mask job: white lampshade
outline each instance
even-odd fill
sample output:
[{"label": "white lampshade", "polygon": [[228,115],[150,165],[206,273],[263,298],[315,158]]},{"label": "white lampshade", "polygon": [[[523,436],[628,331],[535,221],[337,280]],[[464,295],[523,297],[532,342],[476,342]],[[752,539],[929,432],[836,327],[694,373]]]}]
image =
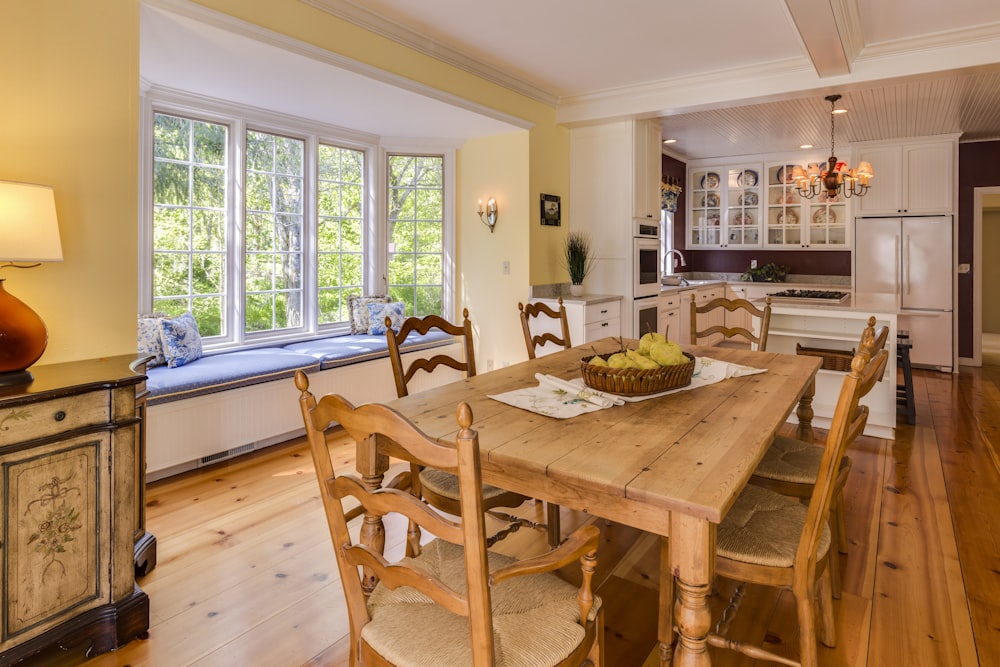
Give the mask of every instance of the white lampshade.
[{"label": "white lampshade", "polygon": [[39,262],[62,261],[61,245],[52,187],[34,184],[0,181],[0,260],[14,262]]}]

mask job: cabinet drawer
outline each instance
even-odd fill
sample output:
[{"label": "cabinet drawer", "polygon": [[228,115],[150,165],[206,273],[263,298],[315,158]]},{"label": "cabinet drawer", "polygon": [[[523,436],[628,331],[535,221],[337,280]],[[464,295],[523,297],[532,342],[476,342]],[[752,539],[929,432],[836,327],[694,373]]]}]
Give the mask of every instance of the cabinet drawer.
[{"label": "cabinet drawer", "polygon": [[585,342],[589,342],[610,336],[615,337],[620,336],[620,319],[616,318],[586,324],[585,329]]},{"label": "cabinet drawer", "polygon": [[63,433],[86,426],[108,423],[110,419],[109,395],[107,391],[94,392],[36,403],[7,408],[0,412],[0,446]]},{"label": "cabinet drawer", "polygon": [[587,325],[605,320],[620,318],[620,301],[609,301],[600,303],[592,304],[587,305],[585,309],[585,317],[584,321]]}]

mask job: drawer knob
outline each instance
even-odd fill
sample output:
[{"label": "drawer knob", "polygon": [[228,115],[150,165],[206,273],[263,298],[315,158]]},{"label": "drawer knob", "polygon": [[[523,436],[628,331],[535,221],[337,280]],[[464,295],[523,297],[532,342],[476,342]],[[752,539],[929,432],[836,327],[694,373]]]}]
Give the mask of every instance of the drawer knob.
[{"label": "drawer knob", "polygon": [[54,419],[58,422],[62,421],[65,419],[66,415],[65,411],[59,411],[54,414]]}]

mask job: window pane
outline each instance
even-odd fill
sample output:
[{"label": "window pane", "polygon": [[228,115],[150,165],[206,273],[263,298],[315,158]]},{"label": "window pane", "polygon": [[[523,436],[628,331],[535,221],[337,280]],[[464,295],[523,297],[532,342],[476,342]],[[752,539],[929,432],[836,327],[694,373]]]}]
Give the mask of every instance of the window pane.
[{"label": "window pane", "polygon": [[363,293],[363,233],[364,151],[321,144],[319,149],[317,250],[318,254],[319,324],[345,322],[349,319],[346,307],[347,295]]},{"label": "window pane", "polygon": [[305,145],[302,140],[249,130],[246,135],[247,157],[245,216],[245,279],[246,299],[245,331],[249,333],[299,327],[302,323],[302,237],[304,230],[303,202]]},{"label": "window pane", "polygon": [[153,309],[175,316],[188,310],[192,311],[203,337],[224,335],[226,270],[225,251],[227,240],[227,154],[228,128],[223,125],[158,113],[154,115],[153,208]]},{"label": "window pane", "polygon": [[389,230],[388,273],[390,292],[394,299],[405,302],[407,315],[442,314],[443,305],[444,259],[443,230],[444,219],[443,194],[443,158],[439,156],[416,156],[390,155],[388,169]]}]

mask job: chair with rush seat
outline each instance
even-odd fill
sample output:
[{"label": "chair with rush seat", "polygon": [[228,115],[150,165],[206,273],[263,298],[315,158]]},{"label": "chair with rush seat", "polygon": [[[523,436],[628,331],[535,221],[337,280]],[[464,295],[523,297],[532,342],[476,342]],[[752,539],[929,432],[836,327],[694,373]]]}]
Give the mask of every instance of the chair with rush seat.
[{"label": "chair with rush seat", "polygon": [[[702,306],[697,306],[694,293],[691,298],[691,343],[697,345],[699,338],[706,338],[719,333],[724,339],[721,345],[726,346],[730,345],[743,347],[741,339],[753,349],[759,351],[765,351],[771,314],[771,298],[767,296],[763,310],[746,299],[715,298]],[[723,309],[727,314],[743,310],[759,323],[757,328],[759,333],[755,336],[752,331],[742,327],[732,327],[716,324],[699,329],[699,315],[705,315],[717,309]]]},{"label": "chair with rush seat", "polygon": [[[519,302],[520,319],[524,336],[529,360],[536,358],[537,348],[550,342],[568,349],[572,347],[566,309],[560,296],[558,302],[558,311],[545,304],[540,302],[524,304]],[[556,320],[560,324],[561,338],[549,330],[533,336],[529,320],[533,319],[538,323],[540,329],[543,316]]]},{"label": "chair with rush seat", "polygon": [[817,636],[826,646],[834,646],[836,639],[831,587],[830,554],[836,550],[828,523],[835,485],[846,448],[863,430],[868,418],[868,407],[858,404],[884,373],[888,354],[884,349],[871,356],[864,347],[852,360],[851,370],[844,378],[808,505],[753,484],[746,486],[718,527],[716,547],[716,573],[733,581],[785,588],[794,594],[799,626],[799,663],[759,647],[745,645],[714,634],[709,636],[710,645],[736,650],[750,657],[810,667],[816,667],[818,659]]},{"label": "chair with rush seat", "polygon": [[[398,396],[402,398],[408,395],[408,385],[418,371],[432,372],[440,366],[446,366],[464,372],[468,378],[476,375],[472,330],[468,309],[463,309],[463,324],[457,326],[436,315],[406,318],[397,333],[392,329],[387,318],[386,332],[389,354]],[[454,474],[431,467],[411,466],[411,488],[414,493],[442,511],[457,516],[461,511],[461,500],[458,479]],[[405,365],[402,357],[401,346],[412,331],[425,335],[434,328],[454,336],[461,336],[464,341],[464,357],[459,359],[439,353],[429,358],[418,358]],[[515,508],[530,499],[524,495],[489,485],[484,485],[482,491],[484,507],[495,517],[507,522],[508,526],[490,537],[488,546],[524,525],[535,527],[542,527],[528,520],[495,511],[498,507]],[[554,540],[551,532],[559,527],[549,526],[550,542],[558,543],[558,531]]]},{"label": "chair with rush seat", "polygon": [[[824,453],[824,446],[813,443],[808,443],[794,438],[778,435],[774,440],[751,477],[751,483],[784,495],[805,500],[811,497]],[[831,517],[830,526],[838,549],[831,551],[831,573],[834,597],[839,598],[841,593],[839,553],[847,553],[848,546],[844,513],[843,491],[851,468],[851,459],[845,454],[840,461],[831,504]],[[886,325],[875,329],[876,319],[871,316],[859,342],[859,350],[867,352],[871,357],[884,349],[889,331]]]},{"label": "chair with rush seat", "polygon": [[[460,403],[457,412],[458,431],[453,442],[442,442],[425,435],[413,423],[385,405],[369,404],[356,408],[339,395],[326,395],[318,401],[308,390],[308,376],[300,370],[295,377],[301,409],[347,605],[350,628],[350,664],[453,667],[601,665],[603,657],[603,612],[600,599],[593,595],[591,581],[597,564],[598,528],[588,525],[576,531],[559,547],[539,556],[519,561],[490,551],[486,547],[478,435],[468,403]],[[459,479],[461,518],[455,521],[436,512],[417,496],[353,475],[336,475],[325,436],[332,423],[341,425],[370,461],[393,457],[446,471]],[[360,502],[366,516],[361,538],[356,543],[343,513],[348,495]],[[579,559],[583,581],[578,588],[551,573]],[[392,562],[382,553],[384,545],[406,545],[406,558]],[[383,532],[367,522],[386,518]],[[421,545],[421,531],[437,537]],[[394,533],[406,531],[406,539],[394,539]]]}]

